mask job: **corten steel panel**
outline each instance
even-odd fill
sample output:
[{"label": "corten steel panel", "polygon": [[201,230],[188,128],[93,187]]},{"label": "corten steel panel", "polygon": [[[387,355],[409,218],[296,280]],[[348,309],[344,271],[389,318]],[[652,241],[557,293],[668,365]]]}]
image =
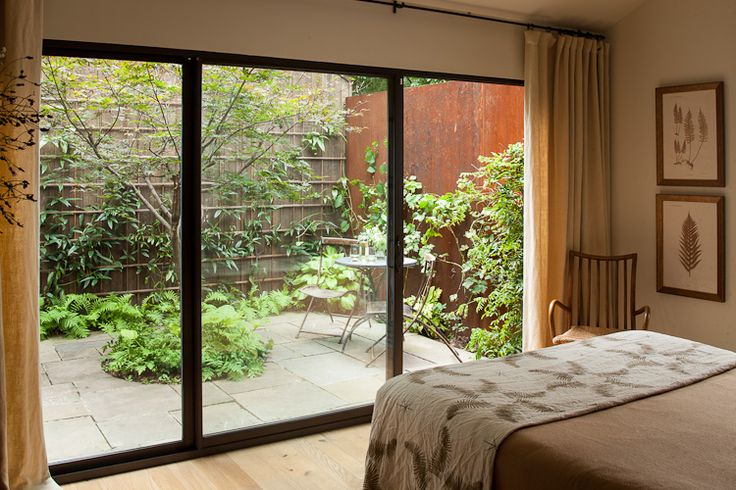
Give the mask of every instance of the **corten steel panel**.
[{"label": "corten steel panel", "polygon": [[[379,154],[377,167],[388,159],[388,150],[384,143],[387,139],[388,125],[388,112],[387,91],[360,96],[346,97],[347,125],[351,128],[347,136],[345,173],[349,180],[357,179],[369,184],[380,182],[386,182],[386,176],[377,172],[373,175],[367,172],[367,166],[365,162],[365,151],[374,141],[379,144]],[[354,208],[357,212],[360,202],[360,193],[353,189],[350,193]]]},{"label": "corten steel panel", "polygon": [[[467,82],[448,82],[405,89],[404,150],[405,176],[415,176],[423,184],[425,192],[440,194],[454,191],[459,174],[474,170],[478,165],[478,156],[502,151],[509,145],[523,140],[524,87],[516,86]],[[348,118],[348,123],[361,129],[348,133],[346,173],[349,179],[359,179],[369,183],[379,179],[366,172],[365,151],[374,141],[379,143],[379,164],[385,160],[387,151],[383,143],[387,135],[386,106],[386,92],[381,92],[367,95],[347,97],[347,108],[356,113]],[[456,292],[461,280],[460,268],[441,261],[433,284],[442,289],[445,303],[448,296]],[[458,263],[459,257],[451,235],[435,240],[437,253],[449,253],[448,261]],[[465,325],[470,326],[484,326],[488,324],[471,311]],[[416,273],[411,273],[407,285],[407,295],[416,290]],[[353,190],[352,196],[355,207],[359,202],[359,194]],[[460,238],[470,222],[456,232]]]}]

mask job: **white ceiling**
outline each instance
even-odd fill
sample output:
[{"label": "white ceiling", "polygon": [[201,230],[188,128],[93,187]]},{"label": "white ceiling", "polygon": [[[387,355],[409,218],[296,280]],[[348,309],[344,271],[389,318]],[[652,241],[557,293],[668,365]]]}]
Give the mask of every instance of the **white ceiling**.
[{"label": "white ceiling", "polygon": [[455,11],[470,12],[475,14],[499,17],[512,20],[603,32],[610,28],[647,0],[406,0],[406,3],[447,9]]}]

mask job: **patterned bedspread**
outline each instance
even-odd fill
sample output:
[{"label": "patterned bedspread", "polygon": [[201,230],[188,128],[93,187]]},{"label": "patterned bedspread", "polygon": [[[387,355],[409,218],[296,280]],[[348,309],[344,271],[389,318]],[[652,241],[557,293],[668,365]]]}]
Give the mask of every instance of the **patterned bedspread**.
[{"label": "patterned bedspread", "polygon": [[496,450],[507,436],[517,429],[582,415],[685,386],[736,367],[736,353],[691,341],[647,331],[624,331],[583,341],[499,359],[479,361],[419,371],[392,379],[383,386],[377,396],[366,463],[365,489],[491,488]]}]

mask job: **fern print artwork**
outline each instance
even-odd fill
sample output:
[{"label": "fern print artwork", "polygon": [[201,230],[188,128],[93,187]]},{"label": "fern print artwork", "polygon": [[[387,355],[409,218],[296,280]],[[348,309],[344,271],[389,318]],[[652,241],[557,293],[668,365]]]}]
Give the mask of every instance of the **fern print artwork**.
[{"label": "fern print artwork", "polygon": [[700,242],[697,223],[693,219],[689,213],[683,222],[679,245],[679,261],[690,277],[692,271],[700,264],[702,252]]},{"label": "fern print artwork", "polygon": [[656,196],[657,212],[657,292],[687,296],[715,301],[725,301],[725,240],[724,197],[705,195],[659,194]]},{"label": "fern print artwork", "polygon": [[697,111],[697,124],[698,130],[696,135],[693,112],[691,109],[688,109],[683,118],[683,108],[676,103],[673,108],[674,136],[674,152],[675,158],[674,165],[687,165],[693,169],[704,143],[708,141],[708,126],[706,118],[701,107]]},{"label": "fern print artwork", "polygon": [[723,145],[723,82],[712,82],[708,83],[680,86],[656,88],[657,126],[657,185],[724,186],[725,182],[724,174],[725,156]]}]

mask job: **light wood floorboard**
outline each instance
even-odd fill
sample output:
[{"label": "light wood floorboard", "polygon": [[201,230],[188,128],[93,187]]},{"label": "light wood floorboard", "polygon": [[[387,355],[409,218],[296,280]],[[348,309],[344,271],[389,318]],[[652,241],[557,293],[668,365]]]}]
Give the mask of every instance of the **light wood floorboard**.
[{"label": "light wood floorboard", "polygon": [[66,485],[63,490],[173,490],[298,489],[360,489],[364,473],[364,463],[370,428],[368,424],[348,428],[177,463]]}]

